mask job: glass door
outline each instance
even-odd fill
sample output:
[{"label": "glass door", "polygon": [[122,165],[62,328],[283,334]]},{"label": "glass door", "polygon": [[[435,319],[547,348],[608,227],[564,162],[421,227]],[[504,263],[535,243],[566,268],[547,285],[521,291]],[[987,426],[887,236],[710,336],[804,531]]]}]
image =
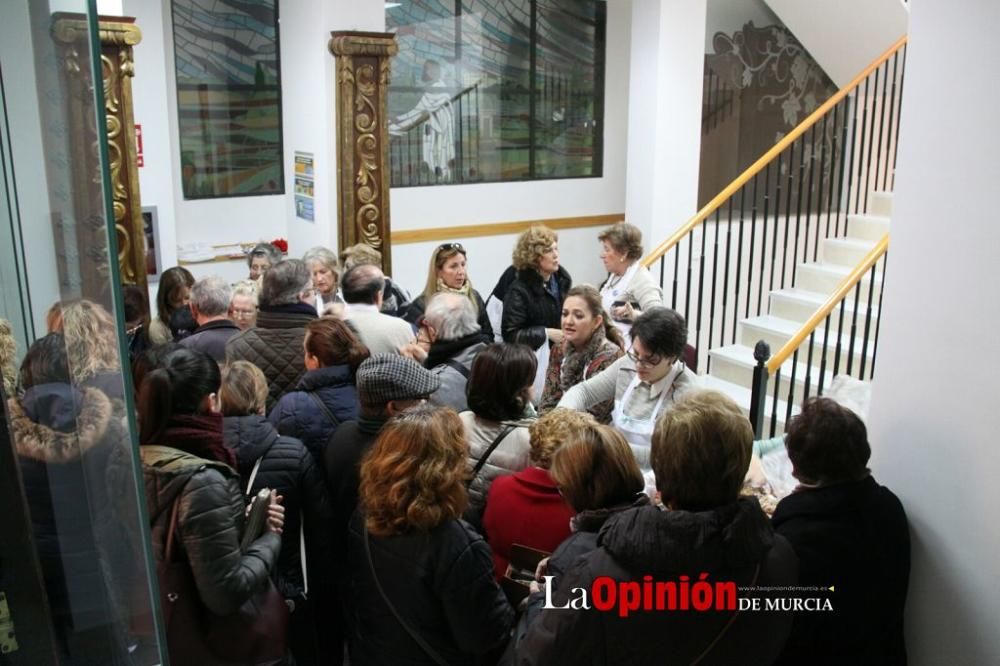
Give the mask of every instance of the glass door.
[{"label": "glass door", "polygon": [[0,666],[28,664],[159,664],[165,661],[134,423],[115,231],[116,212],[110,202],[116,163],[108,156],[107,131],[112,119],[107,113],[94,0],[12,0],[5,4],[0,30],[0,376],[0,503]]}]

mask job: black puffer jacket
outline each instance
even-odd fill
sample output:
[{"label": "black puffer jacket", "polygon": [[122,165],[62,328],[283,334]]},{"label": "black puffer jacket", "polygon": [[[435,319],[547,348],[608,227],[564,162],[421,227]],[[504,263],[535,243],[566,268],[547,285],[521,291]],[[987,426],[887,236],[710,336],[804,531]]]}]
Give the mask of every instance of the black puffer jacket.
[{"label": "black puffer jacket", "polygon": [[[515,614],[494,579],[492,559],[488,545],[469,525],[459,520],[449,520],[427,532],[415,532],[391,537],[370,537],[371,556],[380,584],[399,614],[449,665],[476,664],[476,655],[482,655],[506,641]],[[350,575],[351,613],[350,657],[352,665],[406,665],[435,663],[408,634],[385,603],[375,584],[365,549],[361,513],[355,511],[349,530],[348,567]]]},{"label": "black puffer jacket", "polygon": [[[295,391],[283,395],[268,415],[268,419],[280,434],[300,439],[317,461],[323,461],[323,451],[340,424],[357,418],[359,406],[355,384],[355,374],[348,365],[336,365],[306,372],[298,383]],[[317,397],[322,404],[317,404]]]},{"label": "black puffer jacket", "polygon": [[268,395],[266,408],[269,412],[282,395],[294,389],[305,371],[303,349],[306,324],[317,318],[314,307],[300,303],[259,312],[255,327],[232,336],[226,343],[226,361],[248,360],[262,370],[268,381]]},{"label": "black puffer jacket", "polygon": [[[478,291],[473,289],[472,293],[475,303],[478,315],[477,320],[480,326],[480,333],[486,335],[490,341],[494,338],[494,332],[486,310],[485,303]],[[404,310],[403,318],[411,324],[416,325],[425,312],[426,306],[426,296],[422,294],[408,304]]]},{"label": "black puffer jacket", "polygon": [[[596,578],[606,575],[617,581],[642,581],[645,574],[657,581],[677,583],[682,574],[697,582],[701,573],[709,573],[708,582],[734,581],[739,586],[749,586],[756,577],[755,586],[788,586],[797,583],[797,560],[788,542],[776,534],[755,498],[744,498],[731,504],[706,512],[664,511],[652,506],[628,510],[609,518],[599,534],[598,549],[580,558],[567,573],[553,595],[553,604],[560,607],[579,596],[573,588],[591,589]],[[517,664],[691,664],[721,635],[720,639],[704,657],[700,664],[771,664],[781,651],[791,626],[791,612],[740,612],[723,635],[723,629],[734,616],[734,611],[636,611],[623,618],[615,611],[556,609],[543,610],[517,649]],[[736,596],[764,596],[764,593],[740,593]]]},{"label": "black puffer jacket", "polygon": [[245,491],[254,466],[259,458],[261,463],[250,492],[250,496],[264,488],[275,490],[284,498],[282,503],[285,508],[285,522],[275,584],[287,599],[301,595],[303,583],[300,560],[300,528],[304,517],[307,564],[311,586],[329,578],[328,573],[333,562],[332,541],[330,533],[331,507],[325,483],[314,459],[299,439],[281,436],[264,417],[257,415],[236,417],[224,417],[223,422],[224,443],[236,453],[241,488]]},{"label": "black puffer jacket", "polygon": [[244,499],[236,472],[225,464],[203,459],[170,447],[155,445],[140,446],[154,557],[158,560],[163,558],[172,505],[178,500],[178,543],[190,564],[201,600],[210,611],[220,615],[232,614],[255,593],[263,590],[276,562],[281,543],[278,535],[268,531],[241,553],[239,544],[244,523]]},{"label": "black puffer jacket", "polygon": [[502,335],[505,342],[526,344],[536,351],[547,339],[545,328],[560,328],[562,302],[572,285],[572,278],[561,265],[554,277],[559,287],[560,297],[558,301],[546,288],[540,273],[532,268],[520,269],[517,274],[517,278],[510,286],[503,300]]}]

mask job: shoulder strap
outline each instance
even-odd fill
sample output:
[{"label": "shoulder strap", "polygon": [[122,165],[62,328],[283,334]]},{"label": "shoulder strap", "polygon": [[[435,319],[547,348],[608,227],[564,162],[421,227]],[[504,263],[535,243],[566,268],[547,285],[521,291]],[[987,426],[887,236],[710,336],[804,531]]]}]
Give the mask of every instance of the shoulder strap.
[{"label": "shoulder strap", "polygon": [[[712,650],[723,637],[734,623],[740,612],[738,607],[720,631],[702,653],[691,662],[691,666],[697,666]],[[753,578],[750,583],[751,587],[755,586],[762,566],[758,562]]]},{"label": "shoulder strap", "polygon": [[336,417],[315,392],[306,392],[326,416],[334,428],[338,427],[340,424],[340,420],[336,418]]},{"label": "shoulder strap", "polygon": [[458,372],[466,379],[468,379],[470,374],[469,370],[462,364],[454,359],[449,359],[444,363]]},{"label": "shoulder strap", "polygon": [[174,552],[175,542],[175,536],[178,517],[178,513],[179,497],[172,503],[164,554],[164,562],[169,563],[172,561]]},{"label": "shoulder strap", "polygon": [[466,485],[469,486],[478,475],[487,462],[489,457],[507,435],[518,426],[511,424],[507,424],[501,430],[484,453],[473,469],[472,473]]},{"label": "shoulder strap", "polygon": [[370,538],[365,519],[362,516],[364,545],[369,566],[372,576],[380,595],[397,620],[405,630],[432,660],[440,666],[447,666],[447,662],[404,620],[386,594],[381,584],[375,569],[370,547]]}]

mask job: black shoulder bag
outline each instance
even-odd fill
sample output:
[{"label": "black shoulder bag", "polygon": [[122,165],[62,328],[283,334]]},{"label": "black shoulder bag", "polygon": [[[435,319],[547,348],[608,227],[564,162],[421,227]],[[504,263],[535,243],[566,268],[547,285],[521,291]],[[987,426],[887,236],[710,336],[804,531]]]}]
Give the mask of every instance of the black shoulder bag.
[{"label": "black shoulder bag", "polygon": [[504,426],[474,467],[470,477],[466,484],[468,488],[479,474],[491,455],[507,435],[518,426],[509,424]]}]

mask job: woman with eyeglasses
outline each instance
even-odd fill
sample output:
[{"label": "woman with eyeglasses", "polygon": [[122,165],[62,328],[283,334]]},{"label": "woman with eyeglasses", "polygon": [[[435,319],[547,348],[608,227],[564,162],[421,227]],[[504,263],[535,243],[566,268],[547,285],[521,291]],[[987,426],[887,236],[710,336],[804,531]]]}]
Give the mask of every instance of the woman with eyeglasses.
[{"label": "woman with eyeglasses", "polygon": [[436,248],[431,257],[425,290],[405,308],[404,319],[417,327],[431,296],[441,292],[456,293],[467,297],[475,308],[481,333],[486,335],[489,339],[493,339],[493,329],[486,311],[485,303],[481,296],[473,287],[467,273],[467,253],[462,243],[453,242],[440,245]]},{"label": "woman with eyeglasses", "polygon": [[256,325],[258,302],[258,290],[257,283],[250,281],[241,281],[234,286],[231,297],[228,312],[228,318],[244,331]]},{"label": "woman with eyeglasses", "polygon": [[557,406],[581,410],[586,410],[604,401],[613,400],[612,423],[631,445],[637,461],[644,470],[650,469],[649,456],[650,438],[658,416],[673,407],[694,385],[692,374],[687,370],[683,358],[687,334],[685,319],[671,308],[654,308],[639,316],[631,329],[632,343],[627,354],[598,374],[568,390]]}]

